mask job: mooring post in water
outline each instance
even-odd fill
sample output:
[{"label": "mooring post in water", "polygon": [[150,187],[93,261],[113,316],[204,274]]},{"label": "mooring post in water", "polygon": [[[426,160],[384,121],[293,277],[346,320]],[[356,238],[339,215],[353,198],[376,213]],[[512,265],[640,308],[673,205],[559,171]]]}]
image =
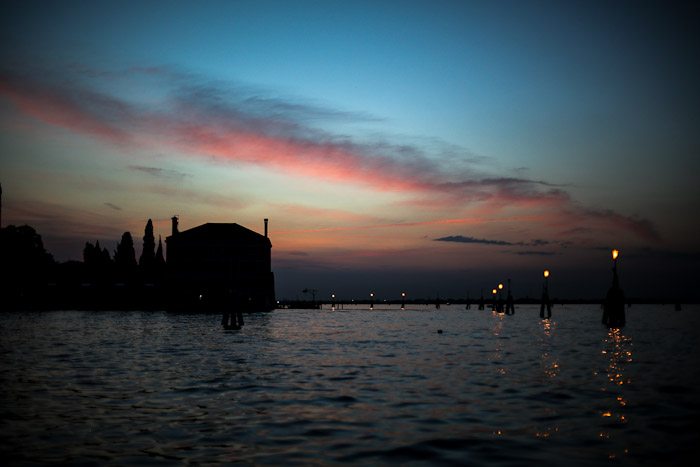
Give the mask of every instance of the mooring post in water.
[{"label": "mooring post in water", "polygon": [[467,294],[465,309],[468,310],[470,309],[471,304],[470,295],[468,291]]},{"label": "mooring post in water", "polygon": [[479,311],[480,310],[484,310],[485,307],[484,304],[483,288],[481,288],[480,291],[480,298],[478,306]]},{"label": "mooring post in water", "polygon": [[543,287],[543,291],[540,309],[540,317],[543,319],[547,319],[551,318],[551,314],[552,304],[549,296],[548,287],[548,279],[550,275],[550,270],[545,269],[543,273],[544,278]]},{"label": "mooring post in water", "polygon": [[250,310],[252,305],[252,297],[248,298],[247,302],[242,298],[239,292],[228,289],[227,298],[223,303],[225,307],[222,319],[222,326],[227,330],[238,330],[244,325],[243,316],[243,308]]},{"label": "mooring post in water", "polygon": [[[242,309],[238,306],[236,310],[235,309],[236,324],[238,327],[242,327],[244,325]],[[249,301],[250,303],[250,298]]]},{"label": "mooring post in water", "polygon": [[506,308],[505,312],[509,315],[513,315],[515,311],[514,306],[514,300],[511,291],[511,280],[509,277],[508,282],[508,293],[506,301]]},{"label": "mooring post in water", "polygon": [[504,287],[502,283],[497,284],[497,299],[496,310],[499,314],[504,312],[504,307],[502,295],[501,293],[503,288]]},{"label": "mooring post in water", "polygon": [[608,291],[604,302],[602,322],[610,328],[620,328],[624,326],[626,322],[625,311],[625,299],[624,294],[619,285],[619,280],[617,272],[617,261],[619,254],[619,250],[613,248],[612,252],[613,266],[612,270],[613,274],[613,279],[611,287]]}]

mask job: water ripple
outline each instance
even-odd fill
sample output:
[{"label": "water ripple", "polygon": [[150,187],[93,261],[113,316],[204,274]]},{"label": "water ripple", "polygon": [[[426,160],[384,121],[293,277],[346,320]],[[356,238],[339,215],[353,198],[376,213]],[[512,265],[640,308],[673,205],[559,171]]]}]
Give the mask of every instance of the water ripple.
[{"label": "water ripple", "polygon": [[221,330],[216,316],[159,313],[89,312],[2,313],[0,319],[0,453],[12,465],[51,463],[108,465],[181,463],[308,464],[382,464],[597,465],[611,459],[632,465],[672,464],[695,449],[698,432],[694,422],[700,411],[697,333],[700,310],[689,307],[680,314],[664,308],[636,306],[629,311],[629,325],[621,332],[610,332],[599,325],[599,307],[561,307],[550,321],[539,320],[537,307],[520,307],[512,317],[444,305],[438,313],[430,308],[401,311],[345,310],[341,313],[292,310],[249,316],[243,329],[234,333]]}]

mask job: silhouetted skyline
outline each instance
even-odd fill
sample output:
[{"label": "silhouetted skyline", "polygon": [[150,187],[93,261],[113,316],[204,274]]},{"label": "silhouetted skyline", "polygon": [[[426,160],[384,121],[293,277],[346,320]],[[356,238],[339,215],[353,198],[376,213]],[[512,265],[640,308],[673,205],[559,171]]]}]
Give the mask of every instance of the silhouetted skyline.
[{"label": "silhouetted skyline", "polygon": [[[156,240],[169,234],[171,216],[182,215],[185,230],[206,223],[240,223],[261,232],[263,216],[271,218],[272,261],[278,297],[295,298],[306,288],[318,289],[319,295],[362,296],[374,291],[381,298],[396,299],[403,290],[411,297],[478,297],[480,291],[512,277],[514,296],[540,297],[542,269],[551,268],[551,297],[599,297],[609,286],[609,249],[621,248],[621,284],[628,296],[696,296],[700,255],[696,212],[700,212],[698,112],[700,108],[697,5],[621,2],[612,5],[562,2],[404,2],[400,8],[393,2],[241,2],[180,4],[150,2],[146,4],[17,2],[0,6],[0,175],[3,186],[2,225],[32,225],[57,260],[81,259],[86,240],[114,252],[123,232],[133,232],[134,260],[152,262]],[[153,220],[144,254],[140,234],[148,218]]]}]

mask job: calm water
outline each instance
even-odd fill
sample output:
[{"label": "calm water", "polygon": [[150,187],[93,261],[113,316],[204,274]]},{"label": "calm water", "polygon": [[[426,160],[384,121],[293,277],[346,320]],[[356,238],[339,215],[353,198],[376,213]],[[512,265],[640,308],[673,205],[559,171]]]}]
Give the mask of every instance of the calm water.
[{"label": "calm water", "polygon": [[0,455],[14,464],[54,462],[82,464],[151,464],[240,462],[247,464],[384,464],[393,463],[521,465],[597,465],[603,462],[656,465],[678,462],[682,453],[694,453],[698,440],[700,363],[696,338],[700,329],[700,310],[696,305],[675,313],[671,306],[635,306],[628,311],[628,324],[621,333],[610,332],[600,325],[601,310],[594,306],[555,307],[552,321],[540,321],[536,307],[519,307],[513,317],[443,305],[442,309],[313,311],[287,310],[248,316],[243,331],[222,331],[218,316],[130,312],[57,312],[0,314]]}]

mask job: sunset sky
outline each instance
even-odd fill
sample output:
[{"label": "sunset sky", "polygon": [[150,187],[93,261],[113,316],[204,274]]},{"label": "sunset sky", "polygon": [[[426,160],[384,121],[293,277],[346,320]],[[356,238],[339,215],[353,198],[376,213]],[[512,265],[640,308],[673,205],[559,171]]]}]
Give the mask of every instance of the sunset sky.
[{"label": "sunset sky", "polygon": [[543,267],[551,268],[553,296],[602,297],[610,279],[609,248],[620,247],[622,284],[629,296],[698,296],[700,187],[700,44],[698,7],[669,6],[671,2],[257,1],[209,2],[3,2],[0,8],[0,175],[3,225],[26,223],[36,228],[56,260],[81,259],[84,242],[98,240],[112,251],[123,231],[131,231],[139,248],[146,220],[152,217],[157,235],[170,235],[170,216],[179,214],[181,231],[208,222],[235,222],[262,233],[264,217],[269,218],[278,297],[295,298],[306,287],[346,296],[395,298],[403,289],[411,296],[474,296],[497,281],[512,277],[515,295],[538,295]]}]

